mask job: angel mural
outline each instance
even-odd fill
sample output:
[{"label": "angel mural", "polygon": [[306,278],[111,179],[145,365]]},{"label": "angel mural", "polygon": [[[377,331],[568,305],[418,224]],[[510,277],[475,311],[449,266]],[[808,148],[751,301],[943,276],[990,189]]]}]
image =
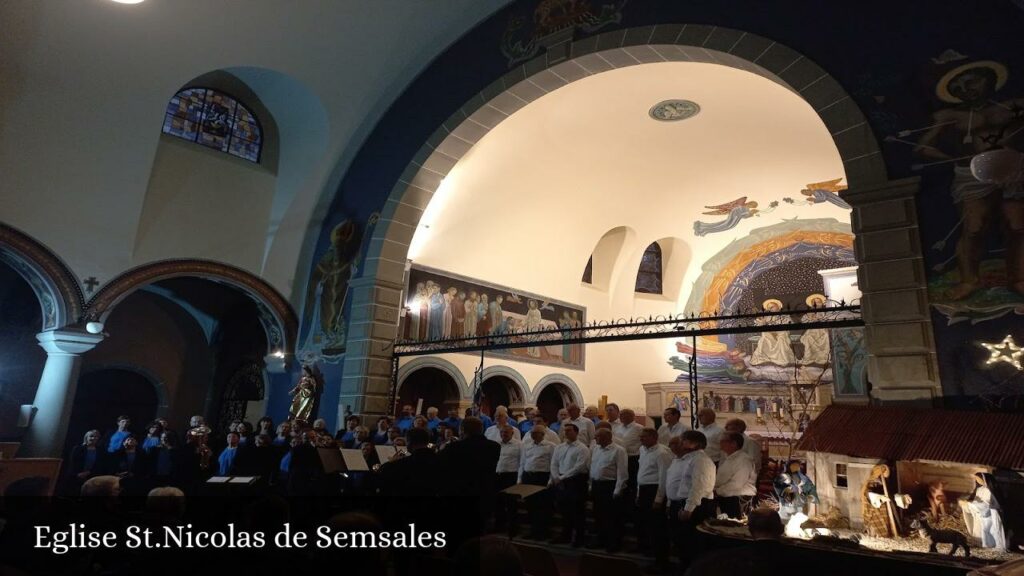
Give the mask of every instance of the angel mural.
[{"label": "angel mural", "polygon": [[837,178],[837,179],[816,183],[808,184],[805,188],[801,190],[801,194],[807,197],[806,203],[810,205],[827,202],[844,209],[849,210],[853,208],[844,200],[839,196],[839,192],[847,189],[847,186],[838,183],[844,178]]},{"label": "angel mural", "polygon": [[747,197],[742,197],[728,203],[716,206],[705,206],[709,211],[702,214],[713,216],[726,216],[726,219],[718,222],[708,223],[700,221],[695,221],[693,226],[695,235],[700,237],[729,230],[736,227],[743,220],[760,214],[769,212],[774,209],[774,205],[766,210],[759,210],[757,201],[747,201]]}]

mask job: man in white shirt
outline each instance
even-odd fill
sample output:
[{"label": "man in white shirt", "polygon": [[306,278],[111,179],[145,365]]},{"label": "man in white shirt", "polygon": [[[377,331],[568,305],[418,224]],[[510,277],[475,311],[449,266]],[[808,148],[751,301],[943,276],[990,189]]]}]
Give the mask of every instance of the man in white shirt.
[{"label": "man in white shirt", "polygon": [[742,450],[751,457],[755,467],[755,472],[760,473],[763,462],[763,458],[762,449],[760,443],[746,434],[745,431],[747,426],[745,421],[738,418],[728,420],[725,424],[725,432],[736,432],[743,435],[743,440]]},{"label": "man in white shirt", "polygon": [[596,445],[591,454],[590,473],[591,493],[594,509],[595,522],[597,526],[600,546],[611,553],[617,552],[621,545],[621,516],[618,512],[620,499],[625,492],[628,478],[628,460],[624,448],[614,443],[611,431],[602,427],[596,434]]},{"label": "man in white shirt", "polygon": [[[514,427],[506,424],[500,428],[500,451],[496,469],[496,482],[497,500],[495,510],[495,528],[500,531],[508,527],[510,536],[514,535],[514,520],[516,516],[515,499],[501,491],[516,484],[521,460],[521,442],[514,437]],[[512,524],[508,520],[512,518]]]},{"label": "man in white shirt", "polygon": [[614,426],[618,423],[620,415],[620,411],[619,406],[615,403],[608,403],[605,407],[605,421],[606,421],[613,426],[613,432],[614,430]]},{"label": "man in white shirt", "polygon": [[685,430],[690,428],[681,421],[681,413],[676,407],[669,407],[664,410],[663,415],[663,423],[658,430],[659,443],[668,447],[671,438],[676,437],[680,437]]},{"label": "man in white shirt", "polygon": [[716,501],[720,510],[731,518],[740,519],[743,515],[743,511],[750,500],[756,493],[756,483],[757,477],[753,462],[748,454],[742,450],[744,439],[742,434],[735,432],[724,432],[720,438],[720,446],[723,456],[718,468],[715,486]]},{"label": "man in white shirt", "polygon": [[717,465],[721,457],[721,452],[719,444],[719,436],[724,430],[716,421],[717,416],[714,410],[710,408],[703,408],[698,412],[699,430],[705,437],[707,446],[706,451],[707,456]]},{"label": "man in white shirt", "polygon": [[513,437],[517,440],[521,440],[521,433],[510,421],[507,410],[500,410],[505,407],[499,406],[495,413],[495,424],[489,427],[485,432],[485,437],[493,442],[501,443],[501,431],[504,426],[512,426],[513,430]]},{"label": "man in white shirt", "polygon": [[680,435],[669,439],[668,447],[673,456],[665,475],[664,486],[667,510],[667,515],[662,517],[662,523],[666,529],[660,533],[655,532],[655,538],[652,542],[655,548],[655,570],[659,572],[667,572],[669,565],[669,541],[674,542],[677,547],[678,523],[678,513],[682,508],[683,502],[678,495],[687,463],[685,457],[688,452]]},{"label": "man in white shirt", "polygon": [[[530,433],[530,437],[523,442],[521,448],[521,457],[519,469],[519,483],[538,486],[548,486],[550,478],[552,458],[557,444],[546,441],[546,433],[550,431],[540,424],[535,424]],[[529,537],[538,540],[546,540],[548,536],[548,526],[544,517],[544,511],[551,509],[550,493],[544,491],[533,495],[526,499],[531,528]]]},{"label": "man in white shirt", "polygon": [[706,519],[714,516],[714,491],[716,472],[714,463],[706,453],[707,441],[703,433],[693,430],[684,432],[681,438],[682,448],[687,451],[683,459],[682,472],[674,497],[673,504],[677,504],[673,538],[677,546],[681,564],[687,567],[692,559],[696,550],[697,527]]},{"label": "man in white shirt", "polygon": [[562,427],[564,442],[556,447],[552,455],[550,482],[563,519],[563,530],[561,536],[555,539],[555,543],[572,543],[575,548],[584,545],[585,529],[585,513],[590,452],[586,445],[578,439],[579,431],[577,425],[567,420]]},{"label": "man in white shirt", "polygon": [[[533,427],[542,426],[545,433],[544,440],[550,442],[555,445],[561,443],[561,439],[558,434],[553,431],[547,424],[546,420],[540,413],[535,413],[533,420]],[[531,440],[532,428],[531,430],[531,434],[525,434],[522,440],[524,444],[529,443]]]},{"label": "man in white shirt", "polygon": [[595,425],[593,421],[581,415],[579,406],[575,404],[570,404],[567,408],[569,415],[568,421],[576,425],[578,432],[578,440],[584,444],[584,446],[589,446],[594,439]]},{"label": "man in white shirt", "polygon": [[631,409],[624,409],[619,413],[616,421],[612,423],[612,432],[616,440],[626,451],[628,462],[628,483],[626,489],[626,501],[627,513],[631,512],[637,493],[637,473],[639,465],[639,457],[641,445],[640,435],[644,427],[635,422],[635,412]]},{"label": "man in white shirt", "polygon": [[637,552],[645,552],[651,550],[651,540],[664,531],[665,479],[674,456],[669,448],[658,443],[658,432],[653,428],[643,428],[640,434],[641,445],[639,453],[637,478],[638,494],[636,501],[637,513],[635,519],[637,538]]}]

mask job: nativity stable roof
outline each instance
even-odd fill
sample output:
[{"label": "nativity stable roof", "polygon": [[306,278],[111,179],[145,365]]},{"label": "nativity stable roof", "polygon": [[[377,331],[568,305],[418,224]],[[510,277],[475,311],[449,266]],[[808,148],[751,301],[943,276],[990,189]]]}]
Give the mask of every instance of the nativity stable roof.
[{"label": "nativity stable roof", "polygon": [[796,448],[808,452],[824,452],[859,457],[909,461],[920,460],[962,463],[1024,471],[1024,413],[1015,414],[887,407],[831,405],[810,424]]}]

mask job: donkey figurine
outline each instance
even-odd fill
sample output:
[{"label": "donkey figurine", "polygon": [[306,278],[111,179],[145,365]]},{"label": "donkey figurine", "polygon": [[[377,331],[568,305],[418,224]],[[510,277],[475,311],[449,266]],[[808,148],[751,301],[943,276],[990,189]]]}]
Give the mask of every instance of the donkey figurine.
[{"label": "donkey figurine", "polygon": [[923,512],[912,521],[911,528],[924,533],[931,541],[929,549],[929,553],[938,553],[937,544],[951,544],[949,555],[954,556],[958,548],[962,548],[964,552],[965,557],[970,558],[970,548],[966,537],[960,532],[953,530],[944,530],[932,528],[928,523],[927,518],[927,512]]}]

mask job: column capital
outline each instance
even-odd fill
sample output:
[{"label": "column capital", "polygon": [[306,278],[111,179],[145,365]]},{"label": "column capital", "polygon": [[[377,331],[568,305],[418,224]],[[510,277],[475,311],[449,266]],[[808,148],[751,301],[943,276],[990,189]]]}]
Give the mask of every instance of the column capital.
[{"label": "column capital", "polygon": [[93,334],[82,330],[70,328],[44,331],[36,335],[39,345],[50,355],[66,355],[77,356],[91,350],[104,339],[104,334]]}]

